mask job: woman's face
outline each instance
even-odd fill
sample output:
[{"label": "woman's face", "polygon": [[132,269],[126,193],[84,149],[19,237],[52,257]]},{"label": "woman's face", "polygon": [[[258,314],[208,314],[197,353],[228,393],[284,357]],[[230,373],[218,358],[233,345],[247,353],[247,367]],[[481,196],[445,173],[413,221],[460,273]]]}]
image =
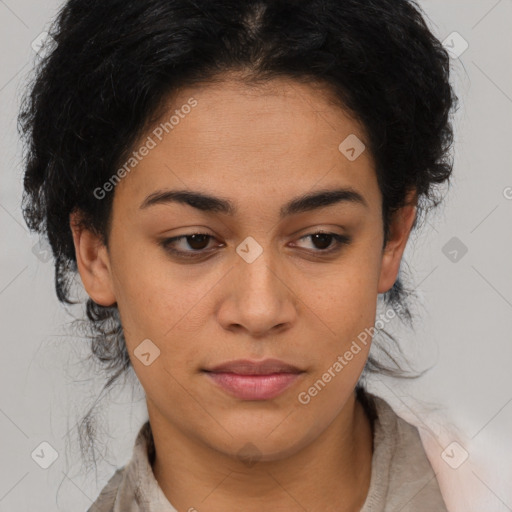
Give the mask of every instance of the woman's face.
[{"label": "woman's face", "polygon": [[[389,244],[383,252],[382,200],[371,155],[361,146],[364,136],[359,125],[327,100],[321,89],[280,78],[259,89],[233,81],[182,90],[172,98],[172,108],[162,121],[143,136],[135,148],[137,161],[115,187],[109,249],[91,243],[84,236],[77,264],[90,297],[105,306],[117,302],[133,367],[145,391],[151,419],[163,423],[188,438],[231,456],[252,445],[262,459],[277,459],[307,446],[331,424],[351,396],[367,359],[371,339],[367,332],[375,323],[377,296],[393,285],[415,211],[406,209],[396,219]],[[216,366],[238,360],[261,361],[273,358],[296,368],[295,373],[279,367],[232,366],[227,372],[211,372]],[[160,193],[180,190],[216,199],[171,200]],[[75,243],[79,254],[79,236],[75,231]],[[237,375],[249,371],[257,375]]]}]

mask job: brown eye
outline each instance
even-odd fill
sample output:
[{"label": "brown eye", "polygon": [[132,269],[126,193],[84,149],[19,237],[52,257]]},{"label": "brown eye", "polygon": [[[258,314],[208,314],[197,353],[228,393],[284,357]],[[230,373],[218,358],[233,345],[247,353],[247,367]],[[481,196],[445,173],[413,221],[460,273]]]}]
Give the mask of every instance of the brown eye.
[{"label": "brown eye", "polygon": [[[191,258],[200,256],[210,251],[206,249],[210,240],[215,237],[205,233],[194,233],[166,239],[161,242],[161,244],[165,250],[180,257]],[[179,242],[181,244],[180,248],[176,248]]]},{"label": "brown eye", "polygon": [[313,235],[312,236],[311,234],[313,243],[315,243],[317,248],[320,249],[324,250],[328,248],[331,244],[334,237],[330,234],[322,233],[318,233]]},{"label": "brown eye", "polygon": [[340,250],[343,245],[348,245],[352,239],[345,235],[340,235],[336,233],[322,232],[315,232],[301,237],[300,240],[309,239],[313,242],[314,247],[312,251],[322,254],[326,254]]},{"label": "brown eye", "polygon": [[[209,243],[214,237],[206,233],[193,233],[170,238],[166,239],[161,242],[162,247],[168,252],[180,258],[199,258],[213,251],[208,248]],[[348,245],[352,239],[348,236],[335,233],[323,232],[316,232],[301,237],[300,240],[310,239],[313,243],[313,249],[308,251],[323,255],[331,254],[340,250],[343,245]]]},{"label": "brown eye", "polygon": [[210,237],[208,235],[202,234],[196,234],[192,235],[187,235],[185,238],[187,242],[190,247],[196,250],[200,250],[205,248],[205,242],[206,240],[206,245],[207,247],[208,243]]}]

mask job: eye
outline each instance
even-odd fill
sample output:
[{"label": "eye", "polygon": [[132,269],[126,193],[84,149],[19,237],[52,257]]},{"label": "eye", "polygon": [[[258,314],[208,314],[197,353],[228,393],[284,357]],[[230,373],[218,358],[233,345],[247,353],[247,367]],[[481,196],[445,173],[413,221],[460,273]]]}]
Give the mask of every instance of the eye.
[{"label": "eye", "polygon": [[[205,233],[196,233],[192,234],[188,234],[166,239],[164,239],[161,243],[164,249],[180,257],[191,258],[197,257],[204,254],[206,252],[210,252],[210,250],[204,250],[208,246],[208,242],[214,237]],[[176,249],[175,247],[178,242],[182,242],[181,249]],[[187,246],[193,250],[186,250]]]},{"label": "eye", "polygon": [[315,253],[326,254],[335,252],[340,250],[342,246],[347,245],[351,242],[351,238],[345,235],[342,235],[335,233],[319,231],[314,233],[308,234],[300,238],[299,240],[310,239],[319,249],[311,251]]},{"label": "eye", "polygon": [[[198,258],[213,251],[207,248],[209,243],[214,237],[206,233],[193,233],[165,239],[161,243],[162,247],[167,251],[181,258]],[[329,232],[321,231],[302,236],[299,240],[310,238],[314,244],[321,247],[310,251],[310,252],[322,254],[329,254],[339,251],[343,245],[347,245],[351,242],[351,238],[347,236]],[[181,248],[177,249],[178,243],[182,243]]]}]

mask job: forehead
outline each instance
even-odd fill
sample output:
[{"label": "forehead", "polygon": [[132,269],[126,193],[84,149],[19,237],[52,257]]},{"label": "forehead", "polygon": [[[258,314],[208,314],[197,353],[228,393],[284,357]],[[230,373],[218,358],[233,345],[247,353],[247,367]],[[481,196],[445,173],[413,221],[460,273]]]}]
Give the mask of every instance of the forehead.
[{"label": "forehead", "polygon": [[[236,202],[266,201],[266,205],[279,208],[273,199],[291,197],[319,188],[334,186],[350,187],[359,191],[369,203],[379,202],[379,193],[372,158],[367,148],[365,133],[360,123],[333,102],[329,92],[320,86],[295,82],[289,79],[275,79],[268,83],[255,86],[232,80],[182,89],[168,98],[167,109],[156,123],[148,129],[133,148],[136,151],[146,145],[151,147],[116,187],[116,200],[139,206],[146,196],[158,189],[175,188],[207,191],[213,194],[231,198]],[[351,151],[352,146],[357,151],[355,160]]]}]

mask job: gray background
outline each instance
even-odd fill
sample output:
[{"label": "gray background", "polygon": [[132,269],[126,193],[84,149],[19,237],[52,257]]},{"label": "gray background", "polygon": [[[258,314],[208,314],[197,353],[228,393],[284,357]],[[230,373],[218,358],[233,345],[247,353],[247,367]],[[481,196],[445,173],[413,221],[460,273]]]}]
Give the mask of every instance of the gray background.
[{"label": "gray background", "polygon": [[[386,398],[401,416],[417,425],[451,511],[512,512],[512,341],[510,331],[512,312],[512,179],[510,150],[512,105],[512,0],[430,0],[421,2],[434,33],[442,42],[456,30],[470,46],[459,58],[452,58],[453,80],[461,104],[453,122],[456,131],[454,181],[442,207],[410,241],[405,257],[422,300],[416,333],[403,330],[403,347],[420,368],[435,365],[429,373],[415,382],[381,378],[370,381],[370,389]],[[30,45],[49,25],[61,2],[45,0],[0,0],[1,44],[0,91],[0,151],[2,155],[0,195],[0,318],[2,330],[2,370],[0,374],[0,511],[85,511],[116,468],[129,459],[135,435],[147,413],[141,388],[119,387],[98,412],[105,429],[97,473],[83,471],[77,443],[75,423],[93,403],[103,381],[99,372],[81,361],[88,355],[86,340],[65,335],[72,314],[81,315],[81,308],[66,311],[54,296],[53,267],[42,251],[32,250],[38,239],[28,233],[20,211],[22,184],[21,148],[16,131],[16,117],[22,86],[37,55]],[[46,440],[59,455],[49,469],[42,469],[30,455]]]}]

